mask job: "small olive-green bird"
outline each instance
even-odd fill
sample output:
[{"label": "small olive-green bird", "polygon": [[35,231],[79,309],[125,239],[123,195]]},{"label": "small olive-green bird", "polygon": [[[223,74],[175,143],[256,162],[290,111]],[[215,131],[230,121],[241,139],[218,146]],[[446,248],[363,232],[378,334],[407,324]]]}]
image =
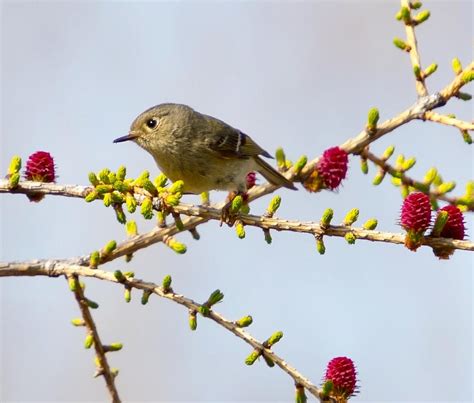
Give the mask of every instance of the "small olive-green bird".
[{"label": "small olive-green bird", "polygon": [[272,184],[296,190],[295,186],[260,157],[273,158],[247,135],[216,118],[202,114],[185,105],[169,103],[165,103],[150,108],[143,112],[133,121],[128,135],[115,139],[114,143],[131,140],[150,153],[163,173],[173,181],[184,180],[184,193],[200,193],[211,190],[224,190],[242,192],[246,191],[246,175],[252,171],[258,171]]}]

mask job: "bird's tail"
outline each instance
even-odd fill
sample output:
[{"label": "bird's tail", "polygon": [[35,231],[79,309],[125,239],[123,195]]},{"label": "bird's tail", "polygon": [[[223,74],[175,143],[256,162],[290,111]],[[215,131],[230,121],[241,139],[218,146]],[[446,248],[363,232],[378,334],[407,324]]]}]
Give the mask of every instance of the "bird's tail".
[{"label": "bird's tail", "polygon": [[283,186],[289,189],[298,190],[291,181],[286,178],[265,161],[259,157],[255,157],[255,161],[258,165],[257,171],[262,174],[271,184],[279,186]]}]

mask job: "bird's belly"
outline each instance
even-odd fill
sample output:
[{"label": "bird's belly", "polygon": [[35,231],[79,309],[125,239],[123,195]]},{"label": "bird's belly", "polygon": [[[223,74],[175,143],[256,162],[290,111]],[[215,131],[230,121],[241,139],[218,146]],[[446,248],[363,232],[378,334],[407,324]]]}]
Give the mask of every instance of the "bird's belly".
[{"label": "bird's belly", "polygon": [[197,194],[212,190],[246,191],[246,175],[251,171],[255,169],[255,164],[252,159],[246,160],[234,160],[220,159],[213,161],[210,159],[202,159],[198,161],[190,161],[180,157],[179,161],[169,164],[156,160],[157,164],[165,175],[174,182],[178,180],[184,180],[184,193],[193,193]]}]

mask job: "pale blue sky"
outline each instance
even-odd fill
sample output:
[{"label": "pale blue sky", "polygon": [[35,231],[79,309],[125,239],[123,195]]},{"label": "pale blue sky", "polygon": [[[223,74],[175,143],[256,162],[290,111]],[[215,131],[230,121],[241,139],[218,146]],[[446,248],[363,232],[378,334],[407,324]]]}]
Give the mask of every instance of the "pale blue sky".
[{"label": "pale blue sky", "polygon": [[[399,2],[308,1],[304,2],[156,2],[2,1],[1,18],[2,52],[0,165],[5,172],[11,155],[27,156],[38,149],[53,153],[61,183],[86,183],[88,171],[125,164],[133,177],[145,169],[158,174],[152,158],[133,144],[112,145],[112,139],[124,135],[135,116],[151,105],[169,101],[185,103],[243,129],[269,152],[282,145],[292,160],[304,153],[311,158],[359,133],[369,108],[376,105],[385,120],[413,103],[416,96],[409,58],[392,45],[393,36],[404,36],[403,26],[394,18]],[[426,247],[414,254],[400,246],[359,242],[351,247],[340,239],[326,239],[327,255],[318,256],[312,236],[274,232],[272,246],[265,244],[262,232],[248,227],[246,240],[239,240],[233,230],[214,222],[201,227],[199,243],[185,233],[177,238],[188,245],[188,253],[179,257],[161,243],[137,254],[129,266],[119,260],[103,269],[133,269],[138,277],[157,282],[171,273],[175,290],[203,302],[216,287],[226,296],[216,310],[232,320],[251,313],[255,320],[249,331],[261,341],[278,329],[285,335],[274,350],[317,384],[327,363],[334,356],[348,355],[358,365],[360,392],[355,401],[472,401],[472,254],[458,251],[450,261],[438,261]],[[104,341],[123,341],[124,350],[110,355],[112,366],[121,368],[117,384],[124,401],[293,401],[293,383],[283,372],[259,362],[249,368],[244,363],[250,347],[213,323],[200,318],[196,333],[188,330],[186,310],[155,297],[143,308],[136,292],[130,305],[123,301],[122,288],[87,279],[87,295],[101,304],[94,314]],[[0,401],[103,401],[108,398],[102,379],[93,379],[93,352],[83,350],[84,331],[68,324],[80,313],[64,279],[22,278],[1,280],[1,336]],[[88,205],[79,200],[48,197],[39,204],[29,203],[25,196],[0,196],[1,260],[78,256],[101,247],[108,239],[124,239],[124,230],[100,203]],[[399,192],[386,180],[378,189],[371,185],[374,169],[367,178],[360,173],[358,159],[351,157],[348,179],[338,193],[277,192],[283,197],[279,218],[317,220],[328,206],[335,210],[335,222],[340,222],[349,208],[360,207],[361,222],[376,216],[381,230],[398,232]],[[466,181],[473,178],[473,153],[455,129],[415,121],[385,137],[372,147],[377,154],[392,142],[400,153],[419,159],[411,174],[419,179],[434,164],[447,180],[457,180],[460,194]],[[472,3],[468,1],[426,2],[433,16],[417,30],[423,65],[438,62],[438,72],[427,82],[431,92],[444,87],[453,77],[450,62],[455,55],[466,65],[472,58]],[[445,110],[467,120],[473,119],[471,105],[454,99]],[[251,206],[254,213],[263,212],[269,200],[268,196]],[[141,232],[154,225],[137,215]],[[468,221],[470,235],[474,224],[471,217]]]}]

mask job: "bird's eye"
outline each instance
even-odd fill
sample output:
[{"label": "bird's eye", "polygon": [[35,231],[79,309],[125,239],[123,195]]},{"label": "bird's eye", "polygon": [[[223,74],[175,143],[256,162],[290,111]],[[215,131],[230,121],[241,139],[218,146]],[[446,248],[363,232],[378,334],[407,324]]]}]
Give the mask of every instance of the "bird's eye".
[{"label": "bird's eye", "polygon": [[157,126],[158,122],[159,121],[155,118],[151,118],[153,119],[149,119],[146,123],[146,126],[151,129],[153,129]]}]

